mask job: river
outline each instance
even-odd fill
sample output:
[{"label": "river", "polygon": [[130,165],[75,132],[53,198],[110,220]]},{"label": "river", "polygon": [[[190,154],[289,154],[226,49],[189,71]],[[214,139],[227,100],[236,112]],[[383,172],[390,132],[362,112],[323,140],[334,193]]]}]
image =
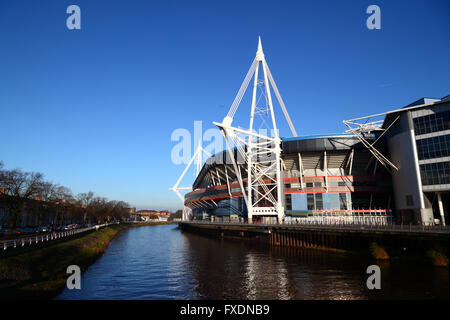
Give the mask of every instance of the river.
[{"label": "river", "polygon": [[162,225],[130,228],[119,233],[111,242],[105,253],[82,274],[80,290],[64,290],[58,299],[221,299],[405,299],[450,298],[449,270],[396,261],[379,264],[381,271],[381,290],[368,290],[365,283],[369,276],[365,271],[373,262],[350,255],[303,249],[288,249],[274,248],[264,245],[228,239],[222,240],[182,232],[173,225]]}]

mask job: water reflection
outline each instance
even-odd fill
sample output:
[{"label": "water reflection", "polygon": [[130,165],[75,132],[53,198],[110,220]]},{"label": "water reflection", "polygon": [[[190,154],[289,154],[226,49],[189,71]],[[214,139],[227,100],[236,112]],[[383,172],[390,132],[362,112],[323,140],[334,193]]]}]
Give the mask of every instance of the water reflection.
[{"label": "water reflection", "polygon": [[347,267],[343,261],[349,258],[327,253],[284,248],[274,248],[270,249],[264,246],[254,246],[239,242],[206,238],[189,234],[183,234],[190,244],[189,255],[185,257],[199,285],[197,289],[199,296],[204,298],[247,299],[367,299],[364,291],[365,276],[359,268]]},{"label": "water reflection", "polygon": [[82,275],[82,290],[64,290],[59,299],[336,299],[389,299],[450,297],[449,274],[448,269],[438,269],[394,263],[380,265],[382,272],[382,290],[370,291],[365,286],[367,277],[366,268],[371,262],[355,257],[310,250],[305,250],[290,248],[275,248],[239,241],[214,239],[182,232],[170,225],[162,226],[133,228],[120,233],[111,243],[104,255]]}]

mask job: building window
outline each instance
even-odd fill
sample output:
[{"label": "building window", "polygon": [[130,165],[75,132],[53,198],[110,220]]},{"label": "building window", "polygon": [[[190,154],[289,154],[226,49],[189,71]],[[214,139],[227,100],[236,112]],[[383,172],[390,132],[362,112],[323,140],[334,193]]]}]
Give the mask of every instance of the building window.
[{"label": "building window", "polygon": [[285,197],[285,202],[286,210],[292,210],[292,198],[291,194],[286,194]]},{"label": "building window", "polygon": [[406,205],[409,206],[413,206],[413,199],[412,195],[406,195]]},{"label": "building window", "polygon": [[439,136],[425,139],[421,139],[416,141],[418,156],[419,160],[435,158],[444,157],[450,156],[450,135],[442,135],[444,136]]},{"label": "building window", "polygon": [[316,193],[315,196],[315,206],[316,210],[323,210],[323,197],[321,193]]},{"label": "building window", "polygon": [[312,193],[308,193],[307,196],[307,210],[314,210],[314,194]]},{"label": "building window", "polygon": [[440,162],[436,163],[433,163],[420,165],[420,169],[422,184],[427,185],[450,184],[450,162]]},{"label": "building window", "polygon": [[339,202],[339,194],[337,193],[323,193],[323,209],[326,210],[339,210],[340,207]]},{"label": "building window", "polygon": [[339,200],[340,210],[346,210],[348,209],[347,204],[347,197],[346,193],[339,193]]},{"label": "building window", "polygon": [[450,129],[450,111],[441,112],[432,114],[426,116],[418,117],[413,119],[414,125],[415,134],[418,135],[424,134],[441,131]]}]

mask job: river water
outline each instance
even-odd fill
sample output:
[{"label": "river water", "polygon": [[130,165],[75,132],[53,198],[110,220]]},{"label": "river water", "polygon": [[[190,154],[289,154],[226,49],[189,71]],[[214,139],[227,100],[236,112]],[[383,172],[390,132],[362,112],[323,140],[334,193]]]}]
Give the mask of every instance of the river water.
[{"label": "river water", "polygon": [[381,271],[381,290],[368,290],[365,283],[369,276],[365,271],[373,262],[355,256],[311,250],[271,248],[265,245],[227,239],[223,240],[181,232],[175,225],[162,225],[131,228],[121,232],[113,239],[105,253],[82,274],[80,290],[71,290],[65,289],[57,299],[340,299],[405,299],[450,298],[449,270],[419,265],[415,263],[395,262],[379,264]]}]

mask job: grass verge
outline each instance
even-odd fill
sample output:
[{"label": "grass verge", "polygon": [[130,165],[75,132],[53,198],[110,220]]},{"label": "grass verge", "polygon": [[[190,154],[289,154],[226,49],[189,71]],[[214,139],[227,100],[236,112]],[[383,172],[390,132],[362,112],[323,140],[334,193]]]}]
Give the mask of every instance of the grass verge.
[{"label": "grass verge", "polygon": [[40,249],[0,259],[0,299],[48,299],[54,297],[60,293],[65,286],[68,275],[65,271],[69,265],[78,265],[83,273],[106,249],[109,243],[119,231],[130,227],[130,225],[114,225],[90,233],[81,237]]}]

